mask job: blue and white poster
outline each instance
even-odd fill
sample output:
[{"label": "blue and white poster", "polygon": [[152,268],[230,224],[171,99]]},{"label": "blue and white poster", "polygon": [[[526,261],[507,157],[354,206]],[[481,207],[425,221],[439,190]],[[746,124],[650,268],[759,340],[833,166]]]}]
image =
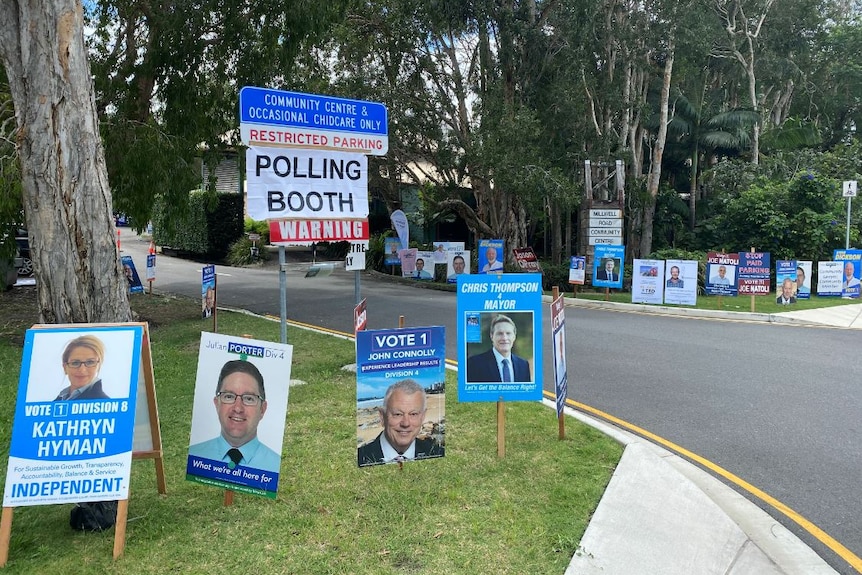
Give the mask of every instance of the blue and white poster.
[{"label": "blue and white poster", "polygon": [[634,259],[633,263],[632,286],[632,303],[643,303],[661,305],[663,301],[664,274],[665,264],[664,260]]},{"label": "blue and white poster", "polygon": [[552,342],[554,362],[554,372],[556,407],[558,418],[563,414],[568,391],[568,378],[566,358],[565,304],[564,294],[560,294],[558,298],[551,303],[551,316]]},{"label": "blue and white poster", "polygon": [[595,287],[605,287],[609,288],[622,289],[623,284],[625,253],[625,246],[619,245],[596,245],[594,250],[593,277],[592,285]]},{"label": "blue and white poster", "polygon": [[401,263],[399,252],[402,248],[402,245],[398,237],[388,237],[384,239],[384,264],[390,266],[400,265]]},{"label": "blue and white poster", "polygon": [[74,328],[31,329],[26,332],[4,494],[4,507],[127,499],[132,456],[137,391],[144,326],[117,326],[105,327],[82,325]]},{"label": "blue and white poster", "polygon": [[375,330],[368,330],[356,333],[357,365],[357,430],[356,434],[357,464],[361,467],[443,457],[445,453],[445,328],[441,326]]},{"label": "blue and white poster", "polygon": [[505,255],[504,247],[505,243],[503,239],[481,239],[478,245],[478,274],[495,273],[503,273],[503,259]]},{"label": "blue and white poster", "polygon": [[797,297],[797,264],[796,260],[776,260],[776,303],[795,303]]},{"label": "blue and white poster", "polygon": [[121,256],[121,262],[124,276],[126,279],[130,293],[143,293],[144,290],[137,270],[131,256]]},{"label": "blue and white poster", "polygon": [[585,276],[586,258],[583,256],[571,256],[570,259],[569,276],[568,280],[570,284],[579,285],[584,285],[585,281]]},{"label": "blue and white poster", "polygon": [[809,260],[797,260],[796,279],[796,297],[799,299],[810,299],[811,295],[811,283],[813,262]]},{"label": "blue and white poster", "polygon": [[862,250],[854,249],[840,249],[833,252],[833,260],[842,262],[843,268],[843,272],[841,288],[841,296],[844,298],[850,298],[855,299],[860,297],[860,272],[862,272]]},{"label": "blue and white poster", "polygon": [[194,482],[275,499],[278,485],[292,362],[292,346],[284,344],[213,333],[202,332],[199,352],[186,478]]},{"label": "blue and white poster", "polygon": [[840,297],[842,292],[844,262],[834,261],[820,261],[818,264],[818,278],[816,290],[818,297]]},{"label": "blue and white poster", "polygon": [[202,320],[213,316],[216,310],[216,277],[214,264],[202,267],[201,301],[202,309]]},{"label": "blue and white poster", "polygon": [[[475,276],[463,275],[458,279],[457,298],[459,385],[458,399],[463,402],[486,401],[539,401],[542,397],[542,275],[531,273]],[[478,342],[475,337],[468,338],[468,334],[476,335],[475,323],[477,314],[479,323]]]}]

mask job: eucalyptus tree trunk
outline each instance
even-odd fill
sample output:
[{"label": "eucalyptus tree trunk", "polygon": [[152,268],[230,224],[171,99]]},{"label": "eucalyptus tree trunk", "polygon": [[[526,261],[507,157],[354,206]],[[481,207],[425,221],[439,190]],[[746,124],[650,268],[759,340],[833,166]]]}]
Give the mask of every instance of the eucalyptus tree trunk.
[{"label": "eucalyptus tree trunk", "polygon": [[18,150],[21,166],[24,204],[38,291],[40,321],[45,323],[118,322],[131,320],[126,283],[121,273],[112,214],[112,204],[94,100],[94,92],[83,34],[82,5],[74,0],[4,0],[0,5],[0,52],[7,74],[16,114]]},{"label": "eucalyptus tree trunk", "polygon": [[643,209],[642,232],[640,240],[639,257],[646,257],[652,252],[653,225],[657,196],[661,174],[661,168],[663,153],[666,141],[669,112],[669,103],[670,88],[674,59],[675,48],[674,37],[670,36],[668,40],[667,51],[663,74],[660,104],[659,128],[653,150],[650,172],[648,178],[647,188],[648,196],[646,204]]}]

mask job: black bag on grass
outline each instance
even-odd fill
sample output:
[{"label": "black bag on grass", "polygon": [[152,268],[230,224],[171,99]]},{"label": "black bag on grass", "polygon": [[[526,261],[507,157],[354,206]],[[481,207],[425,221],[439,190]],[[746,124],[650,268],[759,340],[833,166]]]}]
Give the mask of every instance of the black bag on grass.
[{"label": "black bag on grass", "polygon": [[115,524],[117,513],[117,501],[103,501],[99,502],[92,502],[76,503],[70,514],[70,525],[73,529],[83,531],[100,531],[109,529]]}]

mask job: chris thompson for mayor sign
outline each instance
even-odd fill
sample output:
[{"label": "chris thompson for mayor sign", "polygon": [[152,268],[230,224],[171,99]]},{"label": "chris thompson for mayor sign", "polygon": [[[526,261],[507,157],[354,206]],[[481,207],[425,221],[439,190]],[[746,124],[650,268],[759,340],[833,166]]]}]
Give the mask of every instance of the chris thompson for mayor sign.
[{"label": "chris thompson for mayor sign", "polygon": [[26,334],[3,501],[4,507],[122,499],[127,499],[131,464],[138,379],[143,331],[143,326],[117,326],[105,327],[83,326],[72,328],[30,329]]}]

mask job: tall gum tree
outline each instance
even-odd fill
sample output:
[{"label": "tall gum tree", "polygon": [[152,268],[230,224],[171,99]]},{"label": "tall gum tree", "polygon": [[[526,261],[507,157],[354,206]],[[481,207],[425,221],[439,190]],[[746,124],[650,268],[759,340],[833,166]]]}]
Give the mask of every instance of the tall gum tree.
[{"label": "tall gum tree", "polygon": [[15,108],[24,205],[37,283],[40,321],[46,323],[119,322],[131,320],[126,283],[121,273],[112,214],[112,200],[98,128],[93,86],[84,40],[82,5],[72,0],[4,0],[0,5],[0,50]]}]

